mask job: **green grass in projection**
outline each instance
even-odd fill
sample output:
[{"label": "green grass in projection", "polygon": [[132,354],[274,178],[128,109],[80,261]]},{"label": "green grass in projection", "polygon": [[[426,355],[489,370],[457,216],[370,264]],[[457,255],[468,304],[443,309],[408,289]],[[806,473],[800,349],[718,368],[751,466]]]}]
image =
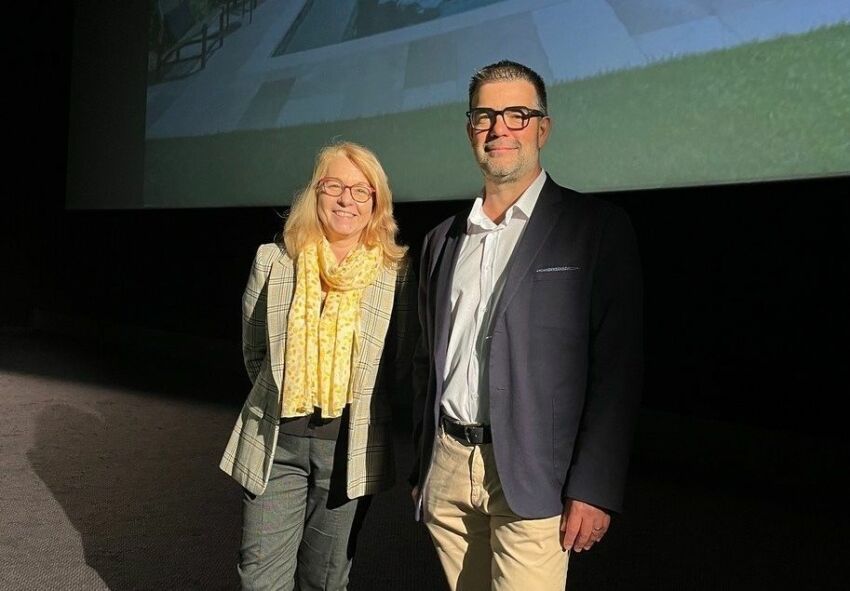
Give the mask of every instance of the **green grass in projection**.
[{"label": "green grass in projection", "polygon": [[[850,25],[840,25],[805,34],[670,61],[637,70],[623,71],[553,88],[550,109],[554,114],[565,113],[556,129],[557,148],[549,153],[548,166],[564,171],[564,179],[586,190],[697,184],[847,173],[850,167]],[[558,153],[557,163],[550,160],[553,153]]]},{"label": "green grass in projection", "polygon": [[[617,71],[583,80],[551,85],[548,93],[555,131],[543,154],[543,164],[558,181],[582,191],[594,191],[842,174],[850,171],[850,25],[842,24],[807,33],[664,62],[638,69]],[[204,137],[147,140],[145,203],[149,206],[197,207],[288,203],[294,191],[308,178],[317,148],[337,137],[360,142],[375,149],[388,172],[397,200],[464,198],[477,189],[481,182],[468,147],[464,130],[465,103],[453,103],[416,111],[260,131],[244,131]]]}]

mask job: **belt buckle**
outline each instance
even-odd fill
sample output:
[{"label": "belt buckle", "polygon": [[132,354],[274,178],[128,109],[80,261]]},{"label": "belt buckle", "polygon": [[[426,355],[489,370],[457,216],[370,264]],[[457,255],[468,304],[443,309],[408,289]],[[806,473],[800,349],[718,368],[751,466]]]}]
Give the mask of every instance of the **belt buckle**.
[{"label": "belt buckle", "polygon": [[464,435],[467,442],[471,444],[477,445],[482,443],[483,439],[483,429],[468,425],[464,427]]}]

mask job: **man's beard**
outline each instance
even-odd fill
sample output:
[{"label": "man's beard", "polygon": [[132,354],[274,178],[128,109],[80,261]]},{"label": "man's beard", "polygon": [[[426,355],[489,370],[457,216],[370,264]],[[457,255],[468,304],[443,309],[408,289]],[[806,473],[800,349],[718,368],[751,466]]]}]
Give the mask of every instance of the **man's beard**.
[{"label": "man's beard", "polygon": [[520,178],[522,172],[525,168],[525,158],[519,153],[515,161],[508,163],[499,162],[495,159],[488,156],[485,151],[483,156],[479,158],[479,164],[486,177],[493,183],[500,184],[513,182]]}]

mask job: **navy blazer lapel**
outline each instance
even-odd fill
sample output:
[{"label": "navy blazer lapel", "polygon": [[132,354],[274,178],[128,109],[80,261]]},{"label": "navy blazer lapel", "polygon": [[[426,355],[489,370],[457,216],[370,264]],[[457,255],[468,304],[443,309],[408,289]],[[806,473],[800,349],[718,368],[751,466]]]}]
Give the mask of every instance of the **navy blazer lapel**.
[{"label": "navy blazer lapel", "polygon": [[548,236],[558,221],[560,211],[558,207],[562,200],[559,188],[547,174],[547,179],[542,189],[527,226],[510,259],[503,291],[494,312],[494,318],[498,318],[503,313],[521,285],[521,280],[529,270]]},{"label": "navy blazer lapel", "polygon": [[[442,246],[435,249],[434,259],[438,268],[437,272],[435,290],[435,325],[434,344],[435,366],[438,376],[442,375],[445,365],[450,328],[451,310],[451,287],[457,259],[466,230],[468,211],[457,214],[446,234]],[[437,380],[438,384],[442,384],[442,380]],[[437,390],[442,390],[440,385]]]}]

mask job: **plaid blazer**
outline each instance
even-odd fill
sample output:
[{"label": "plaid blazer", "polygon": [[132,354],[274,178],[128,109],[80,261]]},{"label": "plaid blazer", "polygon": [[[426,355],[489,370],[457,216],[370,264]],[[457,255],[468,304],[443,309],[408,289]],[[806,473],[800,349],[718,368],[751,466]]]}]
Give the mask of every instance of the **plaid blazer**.
[{"label": "plaid blazer", "polygon": [[[353,400],[350,406],[347,460],[347,496],[355,498],[390,488],[394,481],[391,422],[391,395],[409,394],[408,382],[414,346],[418,332],[416,309],[416,283],[406,259],[394,268],[383,267],[374,283],[364,290],[361,305],[361,350],[352,370]],[[253,494],[262,494],[267,486],[278,437],[281,412],[280,394],[285,373],[284,355],[286,344],[288,312],[293,298],[296,278],[294,263],[281,245],[273,243],[259,246],[242,300],[242,338],[244,362],[253,385],[236,423],[220,463],[220,468]]]}]

